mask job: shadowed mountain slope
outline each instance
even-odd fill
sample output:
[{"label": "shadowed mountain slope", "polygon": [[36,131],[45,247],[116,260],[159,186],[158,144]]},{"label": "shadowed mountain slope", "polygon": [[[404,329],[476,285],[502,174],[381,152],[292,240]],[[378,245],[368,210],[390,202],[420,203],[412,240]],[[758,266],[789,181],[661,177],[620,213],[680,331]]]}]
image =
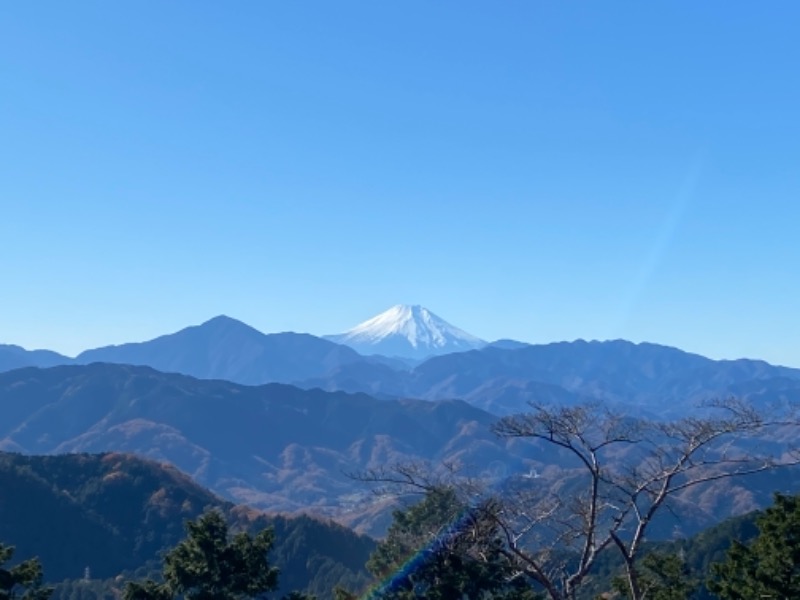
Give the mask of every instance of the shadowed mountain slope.
[{"label": "shadowed mountain slope", "polygon": [[383,466],[403,460],[459,461],[468,465],[485,465],[503,459],[510,469],[521,468],[520,459],[488,431],[494,417],[461,401],[428,402],[415,400],[380,401],[363,394],[330,393],[277,384],[252,387],[158,372],[149,368],[95,363],[90,365],[21,370],[0,374],[0,409],[6,417],[0,424],[0,449],[30,453],[126,451],[170,462],[227,498],[281,511],[309,510],[321,514],[334,514],[355,524],[370,516],[365,508],[377,502],[367,487],[344,473]]},{"label": "shadowed mountain slope", "polygon": [[81,579],[87,566],[93,578],[104,579],[135,569],[157,567],[160,552],[173,546],[185,536],[184,520],[197,518],[204,510],[215,508],[223,512],[235,528],[254,530],[273,526],[276,536],[271,560],[282,570],[279,580],[283,590],[302,589],[311,583],[312,591],[326,598],[337,583],[356,586],[366,581],[364,563],[375,543],[340,526],[303,517],[293,518],[263,515],[224,501],[199,486],[173,467],[118,453],[51,456],[28,456],[0,453],[0,541],[16,546],[17,559],[40,556],[47,580]]},{"label": "shadowed mountain slope", "polygon": [[[94,363],[87,366],[69,366],[46,369],[27,368],[0,375],[0,449],[35,454],[114,451],[131,452],[170,462],[225,498],[266,509],[324,515],[365,531],[380,533],[387,524],[388,498],[373,495],[370,487],[346,475],[403,462],[449,463],[462,465],[469,475],[487,478],[492,485],[536,471],[562,486],[580,474],[569,454],[521,439],[498,438],[490,432],[494,416],[460,400],[377,400],[367,395],[302,389],[280,384],[249,387],[218,380],[201,380],[181,375],[161,373],[146,367]],[[776,487],[750,489],[754,480],[721,482],[683,495],[687,530],[694,531],[727,515],[757,508]],[[759,406],[800,402],[800,382],[789,377],[747,381],[730,389]],[[565,404],[577,398],[555,384],[530,383],[524,390],[532,396]],[[795,441],[791,428],[773,437],[746,442],[768,446],[777,452]],[[794,479],[777,478],[793,490]],[[500,395],[496,402],[510,402]]]}]

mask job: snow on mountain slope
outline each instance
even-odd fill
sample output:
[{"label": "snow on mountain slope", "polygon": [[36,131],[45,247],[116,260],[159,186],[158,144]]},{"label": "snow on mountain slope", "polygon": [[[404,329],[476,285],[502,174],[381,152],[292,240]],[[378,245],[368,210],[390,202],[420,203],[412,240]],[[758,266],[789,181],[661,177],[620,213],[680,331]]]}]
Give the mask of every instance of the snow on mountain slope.
[{"label": "snow on mountain slope", "polygon": [[347,345],[363,354],[379,354],[412,358],[424,358],[429,356],[469,350],[482,347],[487,344],[478,338],[448,323],[420,305],[396,305],[384,312],[358,325],[342,334],[325,336],[328,340]]}]

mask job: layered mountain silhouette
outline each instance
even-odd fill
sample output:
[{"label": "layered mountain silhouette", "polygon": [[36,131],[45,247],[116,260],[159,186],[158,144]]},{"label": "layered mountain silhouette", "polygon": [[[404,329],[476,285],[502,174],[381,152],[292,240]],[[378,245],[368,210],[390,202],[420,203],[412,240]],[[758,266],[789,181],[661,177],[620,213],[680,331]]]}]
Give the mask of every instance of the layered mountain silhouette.
[{"label": "layered mountain silhouette", "polygon": [[330,393],[277,384],[252,387],[216,380],[201,380],[181,375],[161,373],[150,368],[96,363],[86,366],[66,366],[43,369],[28,368],[0,374],[0,450],[37,454],[121,451],[170,462],[226,498],[273,510],[333,515],[351,524],[372,528],[373,507],[378,515],[377,527],[386,526],[388,515],[382,512],[369,488],[346,474],[409,460],[456,461],[477,469],[502,460],[509,470],[523,470],[522,457],[488,430],[494,417],[461,401],[426,402],[418,400],[380,401],[363,394]]},{"label": "layered mountain silhouette", "polygon": [[[290,383],[306,389],[321,388],[328,391],[364,392],[378,398],[462,399],[493,414],[503,415],[526,410],[529,402],[568,403],[591,399],[627,406],[650,416],[672,417],[682,415],[708,399],[731,394],[736,385],[782,377],[800,380],[800,371],[755,360],[716,361],[673,348],[652,344],[635,344],[621,340],[602,342],[577,341],[538,345],[502,340],[470,351],[453,352],[423,360],[389,358],[379,355],[363,356],[351,348],[307,334],[288,333],[264,334],[237,320],[221,316],[198,325],[145,342],[87,350],[74,359],[44,350],[27,351],[16,346],[0,346],[0,372],[27,366],[47,367],[59,364],[84,364],[99,362],[148,366],[161,371],[180,373],[203,379],[222,379],[241,384]],[[381,326],[373,330],[388,333],[396,326],[416,327],[419,315],[428,315],[436,323],[438,319],[420,307],[398,306],[376,321]],[[390,333],[386,339],[408,343],[407,338]],[[419,341],[425,337],[417,330]]]},{"label": "layered mountain silhouette", "polygon": [[237,320],[224,316],[218,316],[198,326],[189,327],[177,332],[145,342],[106,347],[85,351],[74,360],[80,364],[103,362],[150,366],[161,371],[181,373],[207,379],[223,379],[245,384],[257,384],[269,382],[281,382],[286,383],[324,374],[341,365],[365,360],[359,354],[349,348],[310,335],[287,332],[267,335]]},{"label": "layered mountain silhouette", "polygon": [[629,407],[651,416],[672,417],[682,415],[711,398],[729,395],[736,385],[782,377],[800,380],[800,370],[774,366],[758,360],[717,361],[669,347],[646,343],[635,344],[621,340],[602,342],[577,341],[535,345],[504,339],[489,345],[453,327],[420,306],[398,305],[345,334],[331,338],[360,347],[363,352],[380,350],[390,354],[408,354],[448,352],[425,360],[359,354],[353,348],[308,334],[287,333],[265,334],[239,321],[223,316],[149,341],[87,350],[73,359],[46,350],[28,351],[16,346],[0,346],[0,372],[27,366],[47,367],[62,364],[85,364],[100,362],[148,366],[163,372],[179,373],[203,379],[221,379],[241,384],[290,383],[306,389],[320,388],[329,391],[363,392],[377,398],[460,399],[494,414],[503,415],[526,410],[529,402],[570,403],[591,399]]},{"label": "layered mountain silhouette", "polygon": [[687,414],[703,401],[731,394],[734,388],[747,382],[784,378],[800,381],[800,370],[774,366],[755,360],[716,361],[669,347],[646,343],[636,344],[621,340],[605,342],[587,342],[580,340],[542,345],[491,345],[482,349],[433,357],[410,370],[386,376],[350,365],[342,365],[335,374],[301,383],[306,387],[318,387],[329,390],[363,391],[387,397],[412,397],[428,399],[459,398],[495,414],[507,414],[526,410],[529,402],[567,404],[588,400],[597,400],[629,408],[650,416],[673,417]]},{"label": "layered mountain silhouette", "polygon": [[[522,477],[533,469],[566,485],[573,475],[568,456],[522,440],[496,438],[489,429],[496,417],[460,400],[378,400],[364,394],[307,390],[280,384],[244,386],[218,380],[202,380],[175,374],[165,374],[146,367],[94,363],[86,366],[63,366],[46,369],[26,368],[0,374],[0,450],[37,454],[85,452],[130,452],[173,464],[225,498],[265,509],[325,515],[366,532],[381,533],[389,523],[390,498],[375,497],[370,486],[348,475],[401,463],[458,464],[469,475],[497,482]],[[778,473],[761,486],[735,481],[723,480],[696,498],[687,493],[685,500],[692,510],[682,515],[682,526],[691,532],[729,515],[765,505],[774,489],[796,489],[795,480]],[[735,392],[759,406],[800,401],[800,381],[787,377],[746,381]],[[564,388],[549,384],[538,384],[557,400]],[[791,440],[774,439],[761,442],[778,445]]]},{"label": "layered mountain silhouette", "polygon": [[108,346],[87,350],[72,358],[46,350],[28,350],[14,345],[0,345],[0,372],[31,366],[40,367],[98,362],[147,366],[166,372],[181,373],[204,379],[220,379],[250,385],[274,382],[289,383],[320,377],[335,376],[343,365],[355,365],[367,372],[381,374],[409,368],[409,363],[401,359],[379,356],[365,357],[348,347],[308,334],[290,332],[265,334],[235,319],[225,316],[218,316],[196,326],[191,326],[174,333],[164,335],[148,341]]},{"label": "layered mountain silhouette", "polygon": [[52,351],[46,350],[27,350],[19,346],[13,345],[0,344],[0,372],[29,366],[46,367],[72,363],[72,359]]}]

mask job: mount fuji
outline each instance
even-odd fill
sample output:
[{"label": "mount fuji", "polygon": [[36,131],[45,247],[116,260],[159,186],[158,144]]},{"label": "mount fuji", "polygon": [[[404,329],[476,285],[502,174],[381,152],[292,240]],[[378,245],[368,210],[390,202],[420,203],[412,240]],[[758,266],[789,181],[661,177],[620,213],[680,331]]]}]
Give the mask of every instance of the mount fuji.
[{"label": "mount fuji", "polygon": [[448,323],[424,307],[417,305],[397,305],[341,334],[324,336],[328,340],[351,347],[362,354],[380,354],[388,356],[416,359],[421,359],[431,356],[477,349],[485,346],[486,342]]}]

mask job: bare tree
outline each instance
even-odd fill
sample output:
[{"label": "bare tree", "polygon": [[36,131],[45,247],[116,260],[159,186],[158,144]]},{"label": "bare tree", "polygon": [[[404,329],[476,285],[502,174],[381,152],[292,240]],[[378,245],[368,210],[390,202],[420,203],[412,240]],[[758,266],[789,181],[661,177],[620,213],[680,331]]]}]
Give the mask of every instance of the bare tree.
[{"label": "bare tree", "polygon": [[[773,431],[786,426],[796,427],[797,421],[789,416],[769,420],[750,406],[733,399],[704,406],[700,416],[664,422],[629,417],[593,402],[570,407],[549,407],[533,404],[531,412],[500,419],[493,428],[499,437],[535,440],[543,451],[556,452],[566,459],[554,478],[570,485],[540,485],[530,491],[499,495],[503,506],[494,516],[507,537],[507,551],[515,556],[520,569],[545,588],[553,600],[572,600],[595,563],[598,553],[608,547],[617,547],[623,559],[631,599],[642,600],[646,595],[640,587],[636,562],[647,533],[655,517],[684,491],[710,482],[799,464],[800,456],[795,452],[773,452],[760,443]],[[565,558],[564,549],[573,553]]]},{"label": "bare tree", "polygon": [[551,407],[532,403],[530,412],[501,418],[492,428],[501,438],[526,440],[541,463],[551,465],[542,473],[534,472],[509,478],[502,482],[482,483],[473,478],[459,479],[454,465],[435,471],[424,465],[400,465],[360,474],[358,478],[421,492],[445,485],[460,489],[463,498],[494,523],[504,538],[503,552],[516,566],[518,573],[538,583],[552,600],[574,600],[581,585],[585,583],[601,551],[616,548],[623,559],[629,594],[634,600],[644,600],[646,593],[638,577],[637,564],[642,545],[657,515],[674,509],[685,491],[715,481],[799,464],[800,454],[784,447],[767,443],[783,428],[797,430],[798,421],[792,414],[773,419],[738,400],[725,400],[700,408],[697,416],[666,422],[628,416],[598,403]]}]

